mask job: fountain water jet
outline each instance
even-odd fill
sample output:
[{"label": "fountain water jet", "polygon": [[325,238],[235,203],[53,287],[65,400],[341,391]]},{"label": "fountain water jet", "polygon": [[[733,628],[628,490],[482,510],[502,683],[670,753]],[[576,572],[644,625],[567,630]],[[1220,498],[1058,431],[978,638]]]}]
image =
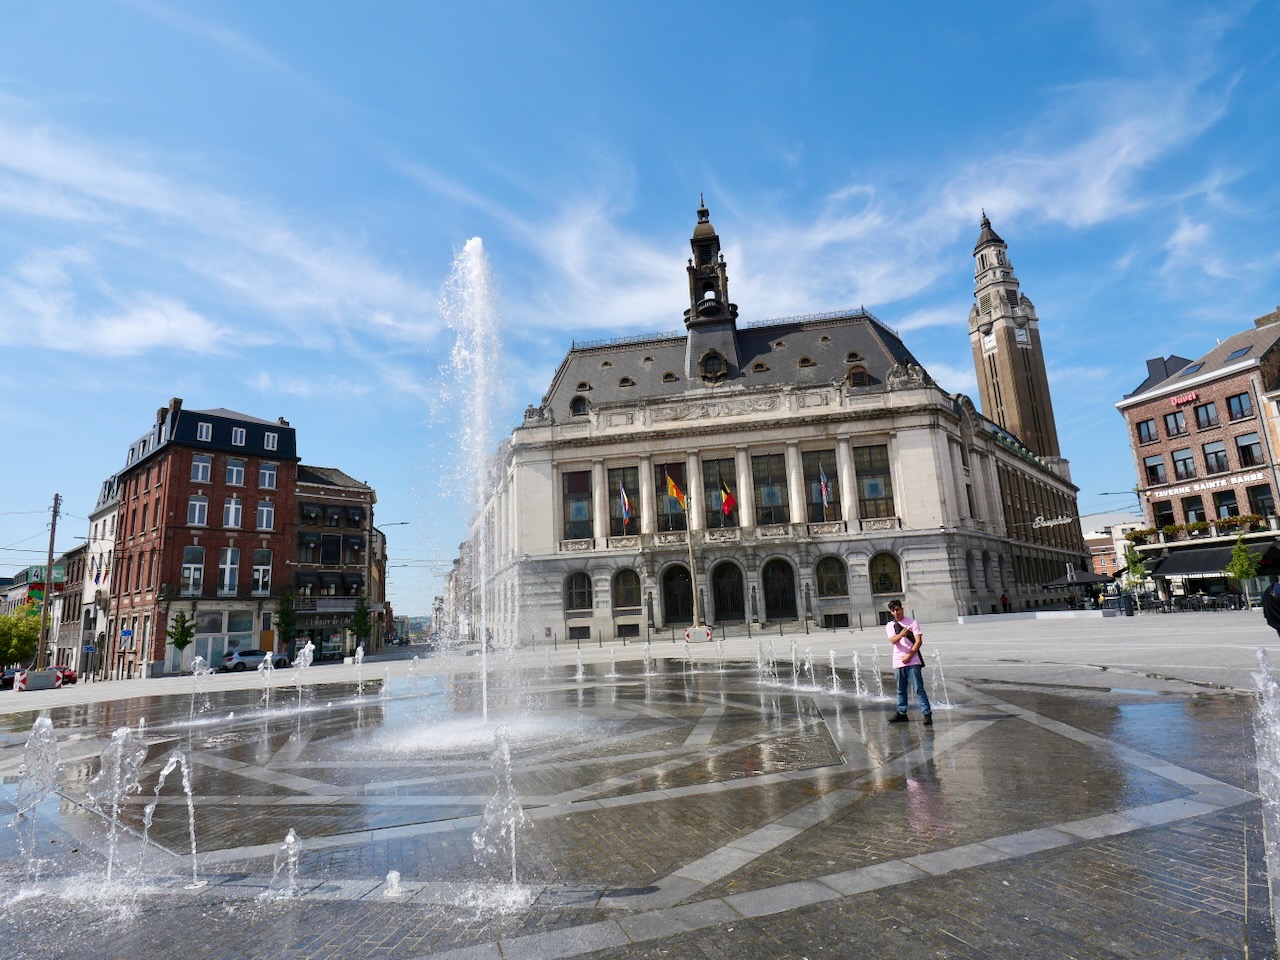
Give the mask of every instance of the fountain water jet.
[{"label": "fountain water jet", "polygon": [[197,852],[195,832],[195,810],[190,778],[190,770],[186,756],[176,750],[169,757],[159,776],[155,791],[155,800],[145,808],[143,821],[144,825],[140,857],[145,858],[148,835],[166,778],[177,767],[181,766],[182,788],[185,795],[187,811],[188,832],[191,852],[192,870],[191,883],[185,888],[195,889],[205,886],[208,881],[199,881],[197,873]]},{"label": "fountain water jet", "polygon": [[836,654],[834,650],[830,650],[829,655],[831,682],[831,687],[830,692],[834,695],[839,695],[842,691],[841,685],[837,669],[836,658]]},{"label": "fountain water jet", "polygon": [[118,843],[121,807],[130,795],[141,792],[140,771],[147,752],[146,746],[130,727],[121,727],[114,732],[111,743],[102,752],[100,770],[87,784],[87,800],[90,806],[109,820],[107,881],[111,883]]},{"label": "fountain water jet", "polygon": [[189,719],[194,719],[198,701],[200,701],[200,709],[202,713],[209,708],[209,702],[207,696],[202,697],[204,679],[213,673],[213,669],[201,656],[196,656],[192,663],[192,672],[193,684]]},{"label": "fountain water jet", "polygon": [[[489,404],[500,392],[500,348],[492,280],[482,240],[474,236],[455,257],[450,276],[441,289],[437,306],[456,337],[450,360],[462,415],[456,421],[460,426],[457,447],[463,454],[455,488],[464,490],[469,482],[473,495],[469,516],[478,516],[489,491],[487,461],[492,448]],[[490,563],[487,523],[479,522],[473,534],[470,555],[470,591],[479,608],[470,626],[480,640],[482,721],[488,723],[488,659],[490,630],[487,591]]]},{"label": "fountain water jet", "polygon": [[41,715],[36,720],[26,742],[18,787],[15,799],[16,812],[10,825],[17,828],[21,819],[29,819],[29,831],[18,831],[19,841],[22,845],[27,863],[28,878],[38,880],[39,862],[35,855],[36,807],[55,791],[60,760],[58,744],[51,719],[46,715]]},{"label": "fountain water jet", "polygon": [[493,751],[491,756],[497,787],[495,793],[486,806],[479,826],[471,838],[476,861],[493,865],[504,865],[509,860],[512,887],[517,884],[517,842],[519,833],[527,819],[514,788],[508,729],[504,724],[495,729]]}]

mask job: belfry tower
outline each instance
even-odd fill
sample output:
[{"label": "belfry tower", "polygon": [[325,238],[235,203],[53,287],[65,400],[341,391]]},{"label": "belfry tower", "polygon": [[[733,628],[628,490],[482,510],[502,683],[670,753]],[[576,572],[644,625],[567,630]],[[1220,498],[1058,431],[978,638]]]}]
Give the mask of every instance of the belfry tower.
[{"label": "belfry tower", "polygon": [[1056,472],[1068,479],[1067,462],[1061,458],[1035,307],[1021,290],[1004,241],[996,234],[984,212],[979,238],[975,247],[975,303],[969,315],[969,329],[983,414],[1017,437],[1032,452],[1047,461]]},{"label": "belfry tower", "polygon": [[718,237],[703,199],[697,213],[697,220],[691,240],[692,255],[687,263],[691,306],[684,312],[684,321],[688,332],[685,363],[687,378],[712,383],[736,376],[740,372],[736,334],[737,305],[729,302],[727,268]]}]

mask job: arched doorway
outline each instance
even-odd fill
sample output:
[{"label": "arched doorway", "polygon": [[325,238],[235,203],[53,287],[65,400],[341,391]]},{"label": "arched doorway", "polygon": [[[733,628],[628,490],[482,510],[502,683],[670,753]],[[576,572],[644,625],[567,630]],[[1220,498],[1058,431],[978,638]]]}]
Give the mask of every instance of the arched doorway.
[{"label": "arched doorway", "polygon": [[786,560],[774,559],[766,563],[762,572],[762,577],[765,607],[765,616],[768,621],[797,619],[797,607],[794,570]]},{"label": "arched doorway", "polygon": [[742,571],[734,564],[729,562],[722,562],[712,570],[712,587],[715,621],[720,622],[745,620],[745,607]]},{"label": "arched doorway", "polygon": [[693,596],[691,578],[687,567],[674,563],[662,575],[662,595],[664,623],[668,625],[677,624],[692,623]]}]

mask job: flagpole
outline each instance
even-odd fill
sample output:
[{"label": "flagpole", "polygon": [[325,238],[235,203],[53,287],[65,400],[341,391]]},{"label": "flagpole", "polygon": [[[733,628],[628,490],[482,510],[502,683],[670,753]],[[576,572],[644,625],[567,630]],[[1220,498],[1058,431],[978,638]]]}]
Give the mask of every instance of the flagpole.
[{"label": "flagpole", "polygon": [[689,522],[689,513],[687,508],[685,512],[687,530],[686,530],[689,552],[693,613],[693,626],[696,631],[700,626],[700,614],[693,546],[693,531]]}]

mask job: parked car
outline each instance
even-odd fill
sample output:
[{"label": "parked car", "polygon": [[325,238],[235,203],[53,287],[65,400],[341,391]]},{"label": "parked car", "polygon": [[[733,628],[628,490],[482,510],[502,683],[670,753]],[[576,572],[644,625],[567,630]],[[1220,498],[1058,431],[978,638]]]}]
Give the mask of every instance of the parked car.
[{"label": "parked car", "polygon": [[[243,671],[247,669],[256,669],[266,658],[268,654],[264,651],[259,649],[245,649],[227,652],[219,669],[223,672],[230,671]],[[289,667],[289,660],[281,654],[273,654],[273,667]]]},{"label": "parked car", "polygon": [[75,684],[78,679],[77,673],[72,667],[64,665],[57,665],[53,668],[60,672],[62,684]]},{"label": "parked car", "polygon": [[0,676],[0,689],[13,689],[15,677],[19,672],[25,672],[20,668],[6,668]]}]

